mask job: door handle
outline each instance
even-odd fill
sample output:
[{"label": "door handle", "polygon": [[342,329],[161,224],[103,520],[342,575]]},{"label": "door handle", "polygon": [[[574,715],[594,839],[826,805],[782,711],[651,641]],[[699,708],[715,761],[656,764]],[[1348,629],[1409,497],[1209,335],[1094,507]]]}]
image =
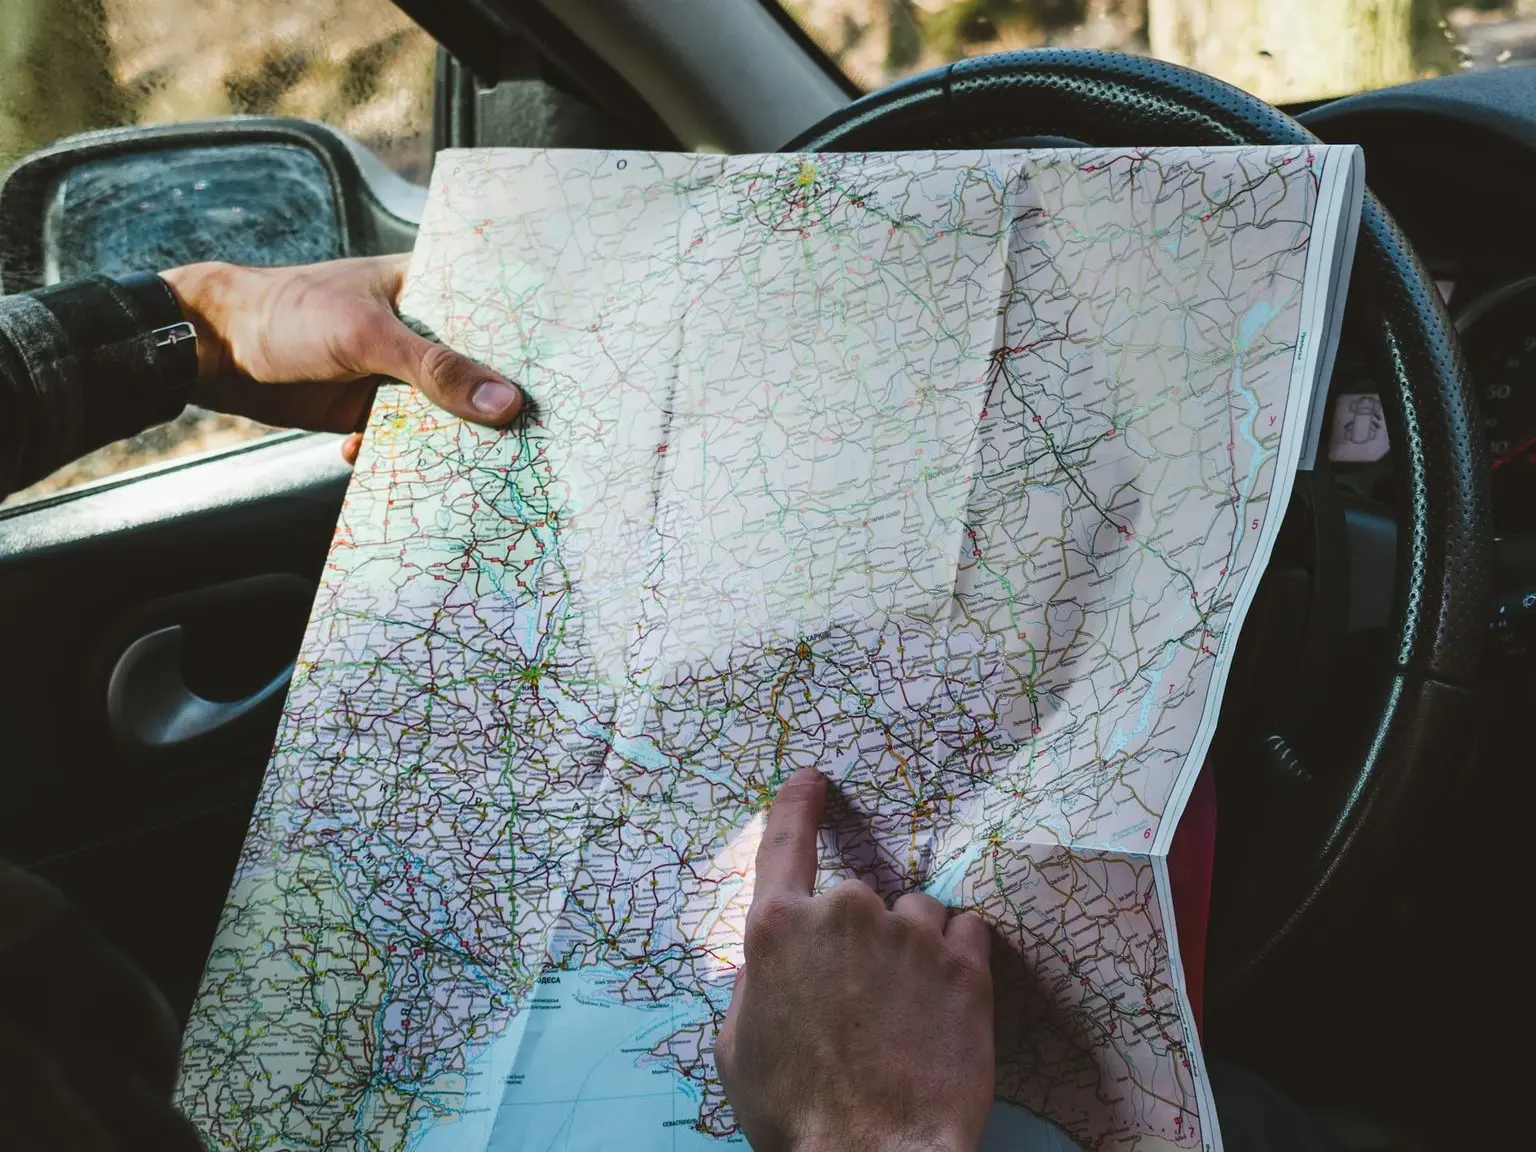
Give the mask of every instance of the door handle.
[{"label": "door handle", "polygon": [[132,643],[117,660],[108,683],[107,701],[110,726],[118,741],[132,748],[163,749],[185,744],[230,726],[285,693],[294,671],[292,664],[255,692],[236,701],[212,701],[188,688],[183,667],[184,630],[179,624],[148,633]]}]

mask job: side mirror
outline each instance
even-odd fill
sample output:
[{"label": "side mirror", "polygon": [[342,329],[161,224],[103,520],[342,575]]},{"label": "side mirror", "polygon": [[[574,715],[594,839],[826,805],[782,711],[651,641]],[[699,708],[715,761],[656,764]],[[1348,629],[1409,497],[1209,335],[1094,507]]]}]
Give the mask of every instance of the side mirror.
[{"label": "side mirror", "polygon": [[285,118],[235,117],[213,121],[107,130],[68,138],[21,160],[0,183],[0,292],[18,292],[87,275],[154,271],[205,260],[272,266],[410,250],[427,191],[402,179],[359,144],[327,125]]}]

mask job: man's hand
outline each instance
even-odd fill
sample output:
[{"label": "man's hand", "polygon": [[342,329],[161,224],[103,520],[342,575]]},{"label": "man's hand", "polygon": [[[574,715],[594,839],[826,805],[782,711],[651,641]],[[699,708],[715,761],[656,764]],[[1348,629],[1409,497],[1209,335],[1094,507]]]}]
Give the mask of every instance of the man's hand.
[{"label": "man's hand", "polygon": [[902,895],[889,912],[870,886],[851,880],[815,896],[818,826],[828,789],[825,776],[803,768],[786,781],[774,800],[758,853],[755,891],[745,930],[745,960],[716,1050],[717,1066],[734,1113],[754,1152],[973,1152],[981,1137],[994,1095],[994,1050],[988,928],[972,911],[952,916],[936,900],[921,894]]},{"label": "man's hand", "polygon": [[[483,424],[500,427],[517,416],[522,406],[522,391],[499,375],[409,330],[394,312],[408,264],[408,256],[398,255],[265,270],[201,263],[162,273],[199,335],[199,380],[192,402],[210,409],[249,417],[266,424],[354,434],[367,411],[379,377],[391,377],[415,386],[447,412]],[[353,434],[343,447],[344,455],[354,462],[361,437]]]}]

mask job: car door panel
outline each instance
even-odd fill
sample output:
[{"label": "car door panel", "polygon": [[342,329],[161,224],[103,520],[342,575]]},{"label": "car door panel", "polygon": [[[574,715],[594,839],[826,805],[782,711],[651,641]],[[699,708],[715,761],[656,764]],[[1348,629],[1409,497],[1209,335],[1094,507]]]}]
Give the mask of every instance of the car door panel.
[{"label": "car door panel", "polygon": [[[231,451],[123,476],[0,510],[0,855],[51,880],[150,974],[183,1016],[190,1007],[269,755],[284,692],[267,690],[295,657],[349,477],[334,436],[280,434]],[[679,147],[679,142],[625,82],[589,65],[558,21],[545,30],[563,46],[558,54],[513,21],[490,20],[479,5],[397,4],[440,41],[433,147]],[[368,199],[369,211],[348,214],[351,254],[405,250],[423,198],[331,128],[273,121],[262,130],[298,134],[330,158],[348,197]],[[154,735],[186,735],[197,723],[250,696],[260,697],[236,717],[193,739],[165,742]],[[206,122],[195,129],[134,129],[215,143],[219,135]],[[230,121],[229,133],[248,136],[263,124]]]},{"label": "car door panel", "polygon": [[283,699],[279,691],[234,724],[198,739],[163,747],[137,746],[110,722],[109,685],[125,651],[143,636],[180,624],[185,633],[182,660],[186,683],[208,699],[232,701],[281,674],[298,647],[349,474],[333,436],[278,436],[233,454],[165,467],[0,513],[0,670],[0,725],[7,732],[0,764],[0,856],[33,868],[59,886],[144,966],[184,1013],[190,1003],[268,756]]}]

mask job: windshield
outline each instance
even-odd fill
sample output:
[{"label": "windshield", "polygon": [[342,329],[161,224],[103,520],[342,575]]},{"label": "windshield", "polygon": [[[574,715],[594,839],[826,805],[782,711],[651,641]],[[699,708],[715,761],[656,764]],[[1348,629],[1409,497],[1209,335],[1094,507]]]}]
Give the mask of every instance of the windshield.
[{"label": "windshield", "polygon": [[1306,102],[1471,68],[1536,61],[1536,0],[1077,0],[781,0],[786,9],[856,84],[867,90],[944,63],[996,51],[1047,46],[1107,49],[1153,56],[1213,74],[1274,103]]}]

